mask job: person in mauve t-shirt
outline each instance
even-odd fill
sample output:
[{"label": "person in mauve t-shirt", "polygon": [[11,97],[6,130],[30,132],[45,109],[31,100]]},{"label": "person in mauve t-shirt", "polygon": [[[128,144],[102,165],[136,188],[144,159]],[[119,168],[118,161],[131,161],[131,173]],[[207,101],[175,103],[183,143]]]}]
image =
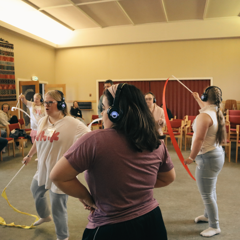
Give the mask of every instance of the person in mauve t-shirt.
[{"label": "person in mauve t-shirt", "polygon": [[[84,206],[91,211],[88,219],[89,221],[83,234],[83,240],[97,239],[112,240],[142,240],[150,239],[152,240],[167,239],[167,234],[158,203],[153,196],[153,188],[164,187],[171,183],[175,178],[175,171],[171,160],[167,150],[158,131],[153,117],[145,101],[144,96],[139,89],[132,85],[124,84],[110,86],[104,93],[103,100],[103,109],[102,113],[105,130],[97,130],[86,134],[71,147],[58,162],[51,172],[50,177],[56,186],[69,195],[80,199]],[[89,190],[75,177],[84,171]]]}]

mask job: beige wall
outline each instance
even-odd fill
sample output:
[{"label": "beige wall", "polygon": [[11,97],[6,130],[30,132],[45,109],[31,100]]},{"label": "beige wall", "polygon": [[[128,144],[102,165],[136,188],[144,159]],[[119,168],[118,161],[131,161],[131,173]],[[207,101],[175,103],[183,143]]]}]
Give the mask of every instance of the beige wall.
[{"label": "beige wall", "polygon": [[[233,39],[199,40],[166,42],[118,45],[66,49],[58,49],[56,53],[56,81],[59,83],[67,83],[67,99],[72,100],[76,99],[81,100],[96,100],[96,79],[122,79],[169,78],[172,74],[179,78],[213,77],[213,84],[219,86],[223,91],[223,99],[233,99],[240,100],[240,39],[236,38]],[[92,97],[88,97],[91,92]]]},{"label": "beige wall", "polygon": [[[223,99],[235,99],[240,101],[240,38],[226,39],[200,40],[146,43],[104,46],[77,48],[57,49],[18,34],[4,28],[0,27],[0,37],[14,44],[16,78],[30,79],[32,75],[38,76],[40,81],[46,81],[59,84],[66,83],[67,87],[66,101],[77,100],[92,101],[97,100],[96,79],[134,79],[169,78],[172,74],[179,78],[190,78],[213,77],[213,84],[219,86],[223,91]],[[96,103],[93,103],[94,111],[87,111],[83,112],[86,122],[90,122],[90,118],[92,114],[96,114],[97,108]]]},{"label": "beige wall", "polygon": [[19,88],[18,84],[17,79],[28,79],[30,80],[32,76],[38,76],[40,81],[47,81],[50,83],[54,83],[55,77],[55,54],[56,50],[54,48],[22,35],[2,27],[0,27],[0,37],[6,40],[10,43],[14,44],[14,50],[15,72],[16,86],[17,94]]}]

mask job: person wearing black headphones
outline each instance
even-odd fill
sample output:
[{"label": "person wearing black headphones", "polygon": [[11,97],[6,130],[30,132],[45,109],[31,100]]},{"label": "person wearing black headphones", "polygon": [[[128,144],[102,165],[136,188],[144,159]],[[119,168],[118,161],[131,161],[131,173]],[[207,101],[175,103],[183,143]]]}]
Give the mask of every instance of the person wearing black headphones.
[{"label": "person wearing black headphones", "polygon": [[35,153],[37,152],[38,156],[38,169],[32,180],[31,189],[35,203],[37,212],[40,217],[40,219],[33,224],[36,226],[52,220],[45,195],[45,194],[49,189],[52,210],[52,214],[55,225],[55,228],[58,240],[67,240],[69,236],[67,212],[67,202],[68,196],[61,191],[51,180],[49,176],[52,169],[57,162],[76,140],[86,133],[90,131],[83,123],[67,115],[68,115],[67,107],[63,93],[57,90],[53,90],[46,93],[43,102],[46,112],[46,116],[40,119],[37,130],[37,136],[35,141],[27,156],[23,160],[24,164],[28,164]]},{"label": "person wearing black headphones", "polygon": [[208,222],[210,227],[199,234],[205,237],[210,237],[220,233],[221,231],[219,225],[218,208],[217,204],[216,189],[217,178],[223,166],[225,159],[224,152],[221,145],[226,139],[226,130],[224,117],[220,109],[220,105],[222,101],[222,93],[221,89],[215,86],[210,86],[205,90],[200,99],[198,93],[194,92],[192,95],[198,103],[201,109],[199,110],[200,114],[196,118],[193,123],[193,130],[194,132],[192,141],[191,152],[188,159],[185,159],[185,164],[190,164],[194,161],[196,161],[196,179],[199,191],[202,197],[205,208],[204,215],[201,215],[195,218],[195,223],[204,222]]},{"label": "person wearing black headphones", "polygon": [[37,128],[39,120],[46,115],[44,105],[43,107],[43,102],[42,95],[39,93],[35,93],[33,99],[34,100],[33,102],[29,101],[28,102],[23,94],[19,95],[19,100],[20,100],[26,105],[30,112],[30,114],[31,120],[30,118],[31,128],[32,130],[30,134],[32,140],[32,144],[35,140],[37,135]]},{"label": "person wearing black headphones", "polygon": [[[163,136],[160,136],[151,113],[149,110],[143,95],[141,91],[133,85],[123,84],[118,84],[110,87],[104,91],[102,116],[105,128],[100,130],[96,130],[85,135],[74,144],[64,155],[55,166],[51,172],[50,177],[57,186],[64,192],[74,197],[79,198],[86,208],[90,210],[89,221],[83,235],[82,239],[87,240],[93,239],[106,240],[144,240],[148,239],[155,240],[167,240],[167,235],[158,202],[153,198],[153,188],[157,188],[166,186],[175,180],[175,171],[171,159],[165,146],[162,142]],[[84,171],[89,190],[75,177],[79,174]]]},{"label": "person wearing black headphones", "polygon": [[164,110],[156,104],[156,100],[155,95],[151,92],[149,92],[145,94],[145,99],[148,106],[155,120],[158,127],[158,132],[159,130],[160,135],[163,135],[163,128],[166,124],[165,116],[164,114]]}]

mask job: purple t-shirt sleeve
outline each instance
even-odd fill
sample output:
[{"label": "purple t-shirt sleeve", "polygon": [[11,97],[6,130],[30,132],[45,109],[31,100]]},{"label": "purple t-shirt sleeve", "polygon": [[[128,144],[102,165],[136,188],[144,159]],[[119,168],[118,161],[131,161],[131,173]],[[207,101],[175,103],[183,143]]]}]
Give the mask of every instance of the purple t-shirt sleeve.
[{"label": "purple t-shirt sleeve", "polygon": [[167,172],[171,170],[174,166],[172,162],[171,158],[166,147],[164,143],[163,142],[160,146],[161,150],[162,150],[160,156],[161,160],[162,158],[162,163],[160,165],[158,173],[159,172]]},{"label": "purple t-shirt sleeve", "polygon": [[92,165],[95,158],[95,143],[93,135],[92,137],[92,132],[90,132],[79,138],[69,149],[64,155],[64,156],[68,161],[73,168],[80,173],[86,170],[91,168]]}]

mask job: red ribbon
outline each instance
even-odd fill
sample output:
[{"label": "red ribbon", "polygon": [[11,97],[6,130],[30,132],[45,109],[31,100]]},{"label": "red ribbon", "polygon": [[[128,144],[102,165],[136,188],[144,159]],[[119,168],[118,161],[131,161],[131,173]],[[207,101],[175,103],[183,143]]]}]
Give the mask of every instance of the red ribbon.
[{"label": "red ribbon", "polygon": [[191,177],[192,177],[194,181],[195,179],[191,173],[187,165],[185,165],[184,160],[184,159],[178,145],[173,133],[170,122],[167,116],[168,116],[167,111],[165,98],[165,94],[166,88],[169,78],[168,78],[164,86],[163,93],[163,107],[165,115],[166,122],[169,134],[171,139],[176,152],[179,158],[179,159],[186,170]]}]

